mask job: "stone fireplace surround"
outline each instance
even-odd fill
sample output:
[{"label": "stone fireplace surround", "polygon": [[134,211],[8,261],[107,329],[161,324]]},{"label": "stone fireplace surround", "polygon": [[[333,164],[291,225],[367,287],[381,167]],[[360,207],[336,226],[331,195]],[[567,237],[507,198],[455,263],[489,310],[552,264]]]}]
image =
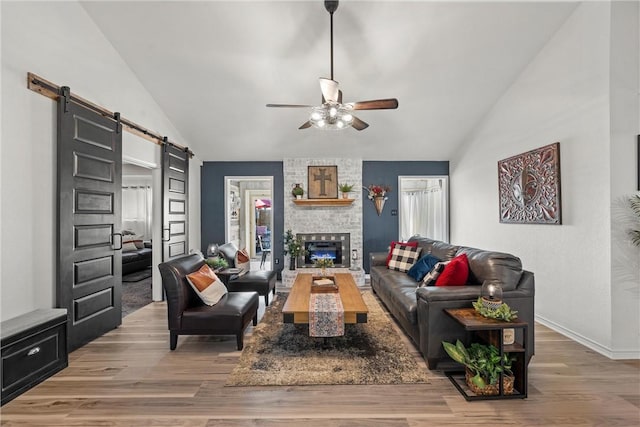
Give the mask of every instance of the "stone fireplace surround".
[{"label": "stone fireplace surround", "polygon": [[[365,276],[362,268],[363,254],[362,211],[363,201],[362,180],[362,159],[328,158],[292,158],[283,160],[284,190],[284,230],[291,230],[294,235],[300,234],[323,235],[336,235],[347,234],[349,238],[349,250],[343,250],[343,257],[347,257],[349,265],[356,270],[350,270],[346,267],[328,269],[329,273],[340,272],[350,272],[358,286],[365,286]],[[337,166],[338,178],[337,183],[346,183],[353,184],[354,191],[349,194],[349,198],[354,199],[353,203],[343,206],[300,206],[295,204],[291,191],[295,184],[300,184],[305,191],[303,198],[308,198],[308,166]],[[288,270],[288,258],[284,263],[285,268],[282,272],[282,283],[285,288],[291,288],[298,272],[320,274],[320,269],[314,268],[300,268],[294,271]],[[358,252],[358,258],[353,264],[350,258],[353,248]]]},{"label": "stone fireplace surround", "polygon": [[[355,249],[358,253],[358,259],[354,265],[361,268],[363,259],[362,212],[363,195],[362,186],[362,159],[326,158],[322,159],[314,158],[292,158],[283,160],[284,190],[285,197],[284,206],[284,230],[291,230],[294,235],[300,234],[325,235],[338,235],[347,234],[349,238],[348,247],[343,252],[343,256],[347,258],[347,267],[351,266],[351,250]],[[308,180],[308,166],[337,166],[338,178],[338,183],[346,183],[353,184],[354,191],[349,194],[350,198],[355,199],[353,203],[347,206],[299,206],[294,203],[291,190],[296,183],[301,185],[305,191],[303,198],[307,198]],[[289,266],[286,260],[284,265]]]}]

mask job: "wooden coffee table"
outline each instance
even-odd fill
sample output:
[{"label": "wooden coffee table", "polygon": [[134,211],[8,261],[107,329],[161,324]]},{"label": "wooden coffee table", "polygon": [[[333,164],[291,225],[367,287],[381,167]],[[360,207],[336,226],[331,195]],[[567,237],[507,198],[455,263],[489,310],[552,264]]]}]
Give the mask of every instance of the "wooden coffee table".
[{"label": "wooden coffee table", "polygon": [[[312,279],[313,275],[308,273],[298,273],[296,279],[282,310],[284,323],[309,324],[309,302]],[[344,310],[344,324],[366,323],[367,319],[368,309],[356,284],[351,273],[336,273],[334,277],[339,289],[339,292]]]}]

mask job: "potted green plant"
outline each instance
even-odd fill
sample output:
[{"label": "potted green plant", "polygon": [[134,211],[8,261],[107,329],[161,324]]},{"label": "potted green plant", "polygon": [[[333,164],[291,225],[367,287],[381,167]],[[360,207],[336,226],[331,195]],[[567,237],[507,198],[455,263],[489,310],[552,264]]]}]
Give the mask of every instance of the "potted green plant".
[{"label": "potted green plant", "polygon": [[501,373],[503,373],[503,390],[504,394],[509,394],[513,393],[514,376],[511,368],[515,357],[507,353],[503,353],[501,358],[498,348],[492,345],[486,345],[478,343],[472,343],[469,348],[465,348],[464,344],[458,339],[455,345],[448,342],[442,342],[443,346],[448,355],[455,361],[465,366],[465,376],[466,382],[470,389],[477,394],[484,395],[495,395],[499,393],[498,382]]},{"label": "potted green plant", "polygon": [[295,185],[292,190],[292,194],[295,198],[300,199],[301,199],[304,193],[304,190],[301,186],[301,184],[295,184]]},{"label": "potted green plant", "polygon": [[228,263],[225,259],[218,256],[214,257],[208,258],[204,261],[208,266],[215,270],[227,268],[228,267]]},{"label": "potted green plant", "polygon": [[296,258],[305,254],[304,244],[302,240],[294,236],[293,232],[289,228],[286,232],[284,236],[284,255],[289,255],[290,259],[290,270],[295,270],[296,266]]},{"label": "potted green plant", "polygon": [[503,302],[495,308],[491,307],[487,307],[483,302],[482,297],[478,297],[478,300],[472,303],[473,306],[476,312],[484,317],[500,320],[503,320],[509,322],[516,318],[517,318],[517,311],[510,308],[509,305]]},{"label": "potted green plant", "polygon": [[354,185],[346,183],[342,183],[340,184],[339,185],[339,189],[342,193],[343,198],[348,198],[348,193],[351,192],[354,186]]}]

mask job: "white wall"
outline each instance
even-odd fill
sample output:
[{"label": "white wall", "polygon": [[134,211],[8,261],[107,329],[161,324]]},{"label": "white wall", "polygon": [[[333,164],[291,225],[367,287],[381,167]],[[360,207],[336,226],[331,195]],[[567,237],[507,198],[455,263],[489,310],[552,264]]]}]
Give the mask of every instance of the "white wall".
[{"label": "white wall", "polygon": [[612,262],[611,278],[612,314],[612,347],[618,357],[631,357],[640,353],[640,250],[631,244],[627,234],[630,227],[629,221],[625,220],[630,212],[629,208],[620,203],[638,190],[636,170],[638,156],[636,138],[640,130],[640,3],[634,1],[622,2],[612,3],[611,48],[611,79],[610,83],[611,113],[611,227],[612,233],[611,240]]},{"label": "white wall", "polygon": [[[524,268],[534,272],[536,279],[536,319],[604,354],[614,357],[619,356],[612,340],[612,283],[611,238],[612,158],[610,115],[610,67],[611,5],[607,2],[586,2],[581,4],[533,60],[470,136],[464,147],[451,162],[451,196],[452,242],[513,253],[522,258]],[[556,141],[560,141],[562,206],[563,226],[500,224],[499,219],[497,181],[497,161]],[[625,178],[633,164],[625,162],[614,166]],[[626,349],[640,353],[637,340]],[[637,334],[633,324],[628,326]]]},{"label": "white wall", "polygon": [[[70,86],[72,92],[114,111],[120,111],[122,115],[183,145],[188,145],[105,38],[77,2],[1,2],[2,79],[1,84],[2,116],[1,200],[1,244],[0,261],[1,321],[34,309],[54,306],[55,293],[56,167],[55,153],[56,133],[56,103],[26,88],[26,73],[31,71],[57,84]],[[194,227],[200,222],[191,222]],[[191,211],[199,213],[199,208]]]}]

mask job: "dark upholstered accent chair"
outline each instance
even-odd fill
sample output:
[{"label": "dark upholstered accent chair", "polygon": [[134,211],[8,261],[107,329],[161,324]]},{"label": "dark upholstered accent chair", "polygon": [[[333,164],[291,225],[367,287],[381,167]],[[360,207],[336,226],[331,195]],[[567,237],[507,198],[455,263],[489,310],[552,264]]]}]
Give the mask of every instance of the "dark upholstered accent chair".
[{"label": "dark upholstered accent chair", "polygon": [[[227,279],[226,284],[230,292],[240,292],[253,291],[258,292],[259,295],[264,296],[265,304],[268,305],[270,292],[275,295],[275,289],[277,277],[277,272],[270,270],[258,270],[250,271],[241,275],[233,275]],[[218,253],[223,256],[228,263],[230,267],[236,267],[235,262],[235,257],[238,249],[234,243],[226,243],[218,247]]]},{"label": "dark upholstered accent chair", "polygon": [[259,304],[259,298],[257,292],[229,292],[214,306],[205,305],[188,282],[186,275],[198,270],[205,263],[201,253],[195,253],[159,264],[163,287],[167,298],[168,327],[170,332],[170,350],[176,349],[178,335],[237,335],[237,349],[242,351],[244,331],[252,320],[254,327],[257,323],[257,312]]}]

